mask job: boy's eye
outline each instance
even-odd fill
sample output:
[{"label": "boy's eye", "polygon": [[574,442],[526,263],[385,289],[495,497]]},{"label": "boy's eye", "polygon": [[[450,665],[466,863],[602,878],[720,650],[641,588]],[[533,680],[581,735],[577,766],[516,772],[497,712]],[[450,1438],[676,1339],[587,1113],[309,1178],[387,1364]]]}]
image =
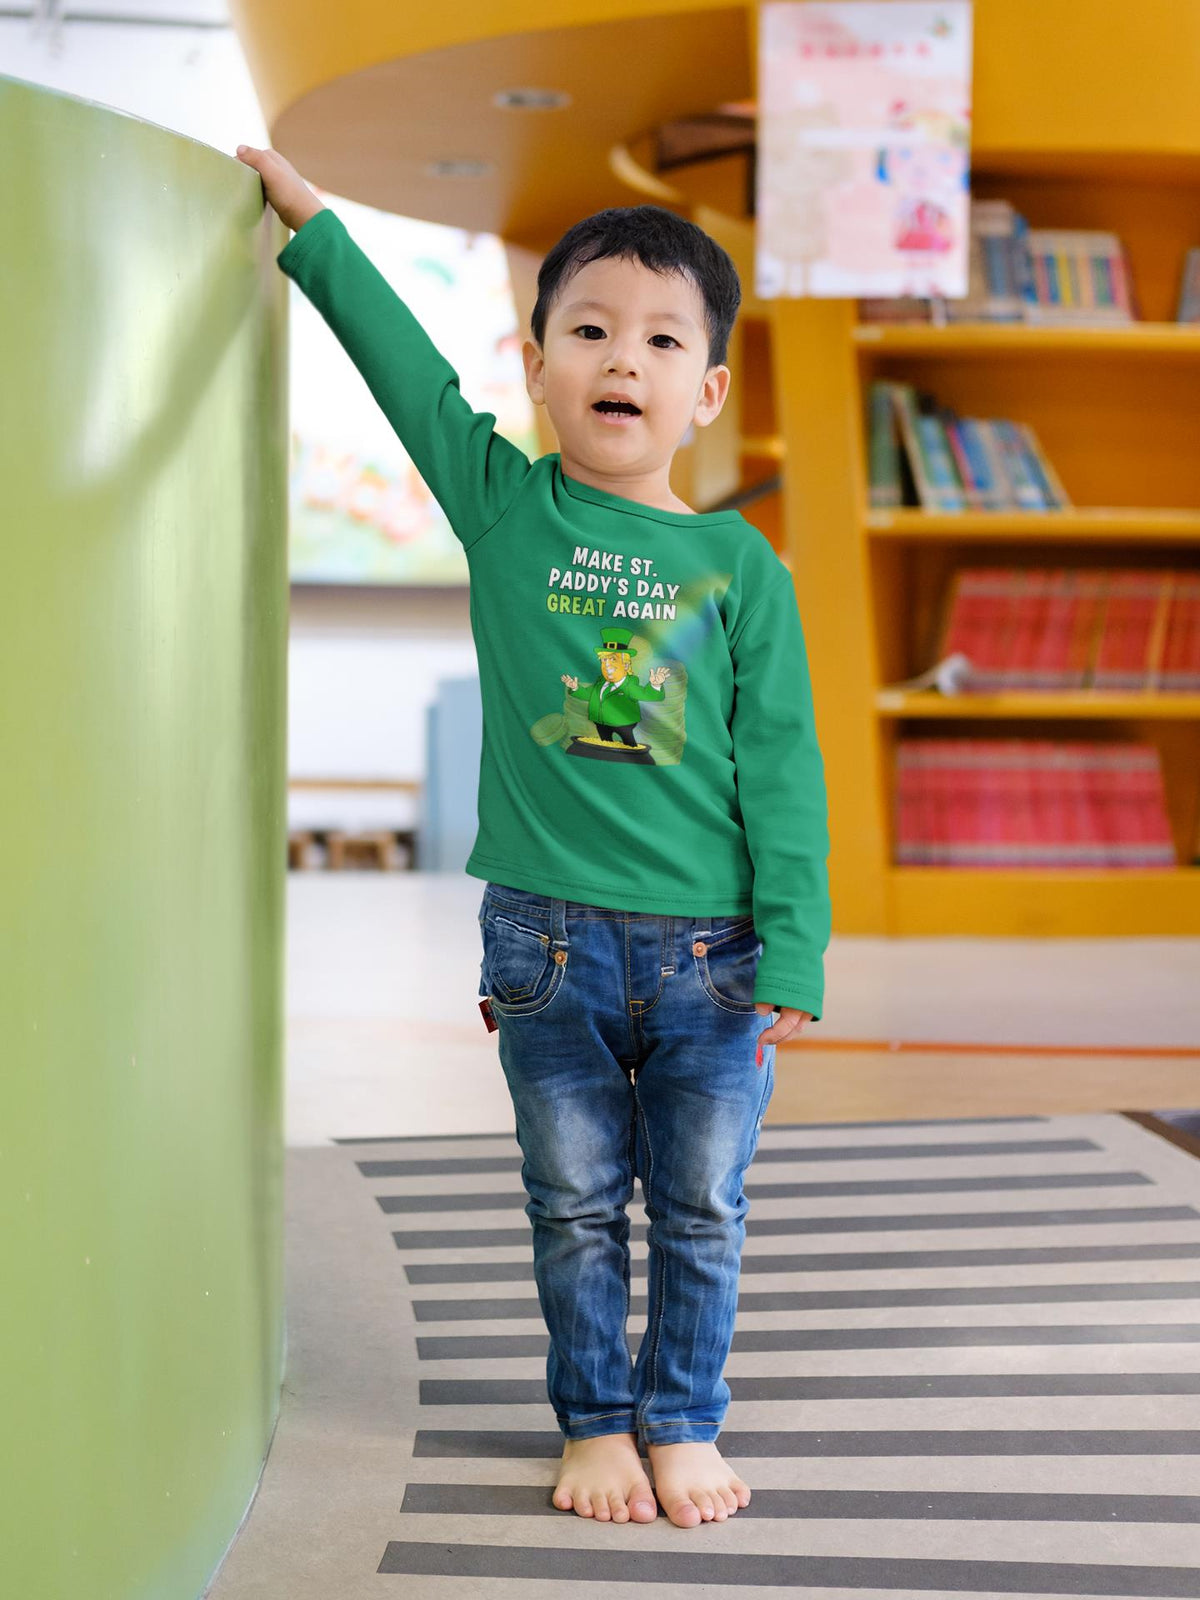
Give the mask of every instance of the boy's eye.
[{"label": "boy's eye", "polygon": [[[589,330],[595,331],[602,334],[603,330],[594,325],[582,325],[574,331],[581,332]],[[654,338],[664,338],[669,340],[673,344],[677,343],[673,336],[667,335],[660,334],[652,336]]]}]

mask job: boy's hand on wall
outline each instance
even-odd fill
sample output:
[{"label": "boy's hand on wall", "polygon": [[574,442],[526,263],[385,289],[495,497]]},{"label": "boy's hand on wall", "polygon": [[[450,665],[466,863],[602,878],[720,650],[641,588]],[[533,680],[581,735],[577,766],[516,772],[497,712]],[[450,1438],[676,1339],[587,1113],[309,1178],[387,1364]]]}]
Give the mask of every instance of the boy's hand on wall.
[{"label": "boy's hand on wall", "polygon": [[297,231],[317,212],[326,208],[286,159],[275,150],[240,145],[237,149],[238,158],[259,172],[267,200],[288,228]]}]

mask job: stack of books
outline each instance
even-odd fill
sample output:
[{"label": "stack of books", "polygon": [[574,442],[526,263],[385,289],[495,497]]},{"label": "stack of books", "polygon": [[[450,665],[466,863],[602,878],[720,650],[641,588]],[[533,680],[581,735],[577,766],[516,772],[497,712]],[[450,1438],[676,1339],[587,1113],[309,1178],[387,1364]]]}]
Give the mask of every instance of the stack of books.
[{"label": "stack of books", "polygon": [[1027,253],[1025,269],[1032,277],[1022,287],[1024,321],[1037,325],[1106,326],[1140,320],[1128,258],[1121,240],[1112,232],[1069,229],[1027,229],[1021,250]]},{"label": "stack of books", "polygon": [[[968,256],[968,288],[965,297],[860,298],[859,320],[871,322],[926,321],[938,324],[966,322],[1015,323],[1046,325],[1109,326],[1141,319],[1126,248],[1117,234],[1102,230],[1031,228],[1025,217],[1007,201],[971,199]],[[1186,291],[1181,290],[1180,320],[1185,320],[1183,309]]]},{"label": "stack of books", "polygon": [[1097,690],[1200,692],[1200,571],[1193,569],[1030,568],[978,566],[959,569],[952,575],[941,656],[960,651],[969,658],[970,671],[962,692]]},{"label": "stack of books", "polygon": [[901,865],[1011,869],[1028,868],[1174,868],[1177,864],[1164,797],[1158,752],[1151,746],[1128,742],[1108,742],[912,737],[898,743],[895,815],[896,861]]},{"label": "stack of books", "polygon": [[1023,509],[1033,510],[1060,509],[1072,503],[1030,426],[1008,420],[961,417],[950,408],[938,404],[934,395],[906,383],[875,379],[868,386],[868,439],[869,505],[873,510],[912,505],[935,511]]},{"label": "stack of books", "polygon": [[1008,202],[971,200],[968,256],[968,289],[965,297],[958,299],[941,298],[931,309],[931,316],[939,321],[1022,322],[1033,291],[1034,279],[1027,221]]}]

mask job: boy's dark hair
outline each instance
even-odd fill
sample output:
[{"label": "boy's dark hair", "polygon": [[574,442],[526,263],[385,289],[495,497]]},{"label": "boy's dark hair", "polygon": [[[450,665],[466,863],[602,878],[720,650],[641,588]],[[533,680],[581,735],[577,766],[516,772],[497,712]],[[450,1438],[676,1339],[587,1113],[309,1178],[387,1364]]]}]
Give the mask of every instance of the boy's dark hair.
[{"label": "boy's dark hair", "polygon": [[727,252],[699,226],[669,210],[649,203],[636,206],[606,208],[574,224],[548,252],[539,270],[537,299],[531,317],[531,332],[539,347],[543,347],[546,323],[554,299],[581,267],[594,260],[612,257],[640,260],[643,265],[664,275],[672,272],[691,277],[701,291],[708,342],[708,368],[726,363],[729,337],[741,302],[741,286],[736,267]]}]

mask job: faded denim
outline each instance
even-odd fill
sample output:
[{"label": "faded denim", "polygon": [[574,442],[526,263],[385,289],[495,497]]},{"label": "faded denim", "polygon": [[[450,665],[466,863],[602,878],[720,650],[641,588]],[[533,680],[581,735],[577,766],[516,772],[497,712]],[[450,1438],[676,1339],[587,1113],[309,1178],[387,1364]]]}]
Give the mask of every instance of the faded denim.
[{"label": "faded denim", "polygon": [[[631,1431],[642,1444],[716,1440],[731,1396],[723,1372],[733,1334],[748,1202],[742,1188],[773,1088],[775,1045],[764,1045],[761,1067],[756,1062],[757,1037],[776,1017],[755,1011],[752,990],[762,946],[751,916],[685,917],[617,911],[488,883],[478,912],[483,946],[480,995],[490,995],[502,1065],[514,1104],[540,1306],[550,1338],[546,1372],[549,1398],[564,1436],[575,1439]],[[630,1295],[629,1216],[635,1172],[640,1180],[648,1219],[648,1307],[646,1332],[633,1361],[626,1331]]]}]

